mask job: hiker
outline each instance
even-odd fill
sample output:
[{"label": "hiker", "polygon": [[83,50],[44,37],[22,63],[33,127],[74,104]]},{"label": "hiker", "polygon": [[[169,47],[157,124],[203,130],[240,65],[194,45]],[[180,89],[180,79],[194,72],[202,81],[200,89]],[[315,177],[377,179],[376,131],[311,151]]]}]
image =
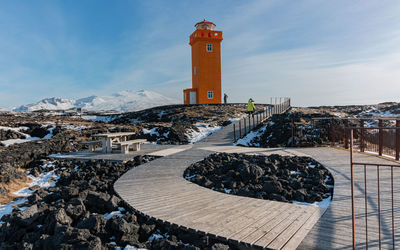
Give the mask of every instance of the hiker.
[{"label": "hiker", "polygon": [[254,100],[251,98],[248,100],[248,110],[249,114],[253,114],[255,110]]},{"label": "hiker", "polygon": [[225,93],[224,94],[224,104],[227,104],[228,95]]}]

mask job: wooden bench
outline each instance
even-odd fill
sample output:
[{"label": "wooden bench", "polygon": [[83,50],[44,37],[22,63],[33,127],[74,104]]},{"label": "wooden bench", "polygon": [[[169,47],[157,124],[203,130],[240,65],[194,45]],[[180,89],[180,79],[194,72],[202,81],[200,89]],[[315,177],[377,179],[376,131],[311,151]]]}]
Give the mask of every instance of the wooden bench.
[{"label": "wooden bench", "polygon": [[123,154],[127,154],[129,151],[130,144],[131,145],[133,145],[133,150],[136,151],[140,151],[140,144],[145,142],[148,140],[144,139],[134,139],[136,140],[131,140],[115,143],[115,145],[117,145],[121,146],[121,151]]},{"label": "wooden bench", "polygon": [[96,145],[101,144],[102,144],[102,141],[100,140],[97,140],[93,141],[83,141],[79,143],[81,144],[90,146],[89,147],[89,149],[87,149],[91,152],[94,152],[96,148]]}]

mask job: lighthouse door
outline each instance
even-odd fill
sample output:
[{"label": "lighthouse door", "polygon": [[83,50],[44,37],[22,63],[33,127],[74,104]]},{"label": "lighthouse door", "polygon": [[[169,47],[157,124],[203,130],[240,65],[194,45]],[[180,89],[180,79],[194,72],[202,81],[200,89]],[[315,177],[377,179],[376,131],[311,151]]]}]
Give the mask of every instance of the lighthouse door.
[{"label": "lighthouse door", "polygon": [[190,104],[196,104],[196,92],[190,91]]}]

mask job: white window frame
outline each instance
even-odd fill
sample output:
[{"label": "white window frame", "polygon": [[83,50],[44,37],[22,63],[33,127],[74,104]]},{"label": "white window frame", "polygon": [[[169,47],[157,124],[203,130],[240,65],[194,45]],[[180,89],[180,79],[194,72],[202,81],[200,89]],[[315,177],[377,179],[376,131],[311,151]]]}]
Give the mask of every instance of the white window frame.
[{"label": "white window frame", "polygon": [[212,44],[206,44],[206,51],[208,52],[212,52],[213,51],[213,47]]},{"label": "white window frame", "polygon": [[208,99],[213,99],[213,91],[208,91],[207,93]]},{"label": "white window frame", "polygon": [[198,74],[197,73],[197,67],[195,65],[193,69],[194,75]]}]

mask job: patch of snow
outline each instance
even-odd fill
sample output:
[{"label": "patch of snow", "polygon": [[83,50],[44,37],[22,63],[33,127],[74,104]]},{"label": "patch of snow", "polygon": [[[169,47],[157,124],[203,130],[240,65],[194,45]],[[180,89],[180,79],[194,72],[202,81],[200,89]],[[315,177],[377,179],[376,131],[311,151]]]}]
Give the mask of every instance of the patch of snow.
[{"label": "patch of snow", "polygon": [[[2,205],[0,205],[0,219],[1,219],[3,215],[10,214],[12,213],[14,207],[21,204],[25,203],[27,200],[26,198],[22,198],[15,201],[10,202]],[[0,224],[2,224],[5,222],[0,221]]]},{"label": "patch of snow", "polygon": [[109,218],[110,220],[113,216],[117,216],[121,217],[124,215],[120,212],[122,211],[112,211],[114,212],[104,214],[104,218],[108,220]]},{"label": "patch of snow", "polygon": [[124,250],[146,250],[146,248],[138,248],[134,246],[132,246],[128,244],[128,245],[125,246]]},{"label": "patch of snow", "polygon": [[29,136],[28,138],[24,139],[11,139],[3,141],[1,141],[2,144],[7,147],[14,144],[22,143],[30,141],[36,141],[41,139],[38,137],[31,137]]},{"label": "patch of snow", "polygon": [[330,205],[332,198],[331,196],[328,197],[319,202],[310,203],[304,202],[293,201],[294,204],[302,205],[313,206],[317,206],[321,208],[328,208]]},{"label": "patch of snow", "polygon": [[[254,146],[259,146],[259,143],[252,143],[252,140],[254,140],[254,138],[260,137],[265,131],[267,127],[271,125],[271,123],[273,124],[272,120],[270,123],[261,127],[261,128],[256,131],[250,131],[246,136],[242,138],[237,140],[234,144],[235,145]],[[272,135],[273,134],[269,135],[272,136]]]},{"label": "patch of snow", "polygon": [[77,131],[81,132],[82,128],[83,129],[91,128],[93,126],[79,125],[67,124],[63,124],[62,127],[64,129]]},{"label": "patch of snow", "polygon": [[210,124],[202,123],[196,123],[195,126],[197,127],[199,131],[196,131],[192,130],[187,133],[187,135],[189,139],[189,143],[193,144],[198,142],[202,140],[211,134],[216,132],[223,128],[220,126],[211,126]]},{"label": "patch of snow", "polygon": [[26,139],[10,139],[8,140],[0,141],[3,145],[7,147],[14,144],[19,143],[23,143],[29,141],[33,141],[40,140],[40,138],[36,137],[32,137],[28,134],[21,132],[30,128],[22,126],[16,128],[12,127],[0,126],[0,129],[3,130],[11,130],[24,136],[25,136]]},{"label": "patch of snow", "polygon": [[57,127],[55,126],[52,127],[48,129],[49,133],[50,134],[48,134],[44,137],[42,138],[45,139],[49,139],[53,137],[53,130]]},{"label": "patch of snow", "polygon": [[189,180],[197,176],[196,175],[196,174],[189,176],[185,176],[185,179]]},{"label": "patch of snow", "polygon": [[[1,205],[0,206],[0,219],[1,219],[3,215],[12,213],[13,207],[17,205],[21,204],[27,201],[26,197],[31,195],[34,191],[28,189],[32,186],[38,185],[38,186],[47,188],[48,187],[54,186],[59,178],[60,177],[55,174],[55,170],[53,170],[46,173],[42,173],[39,177],[35,177],[31,175],[27,175],[32,179],[32,181],[29,185],[29,187],[23,188],[13,193],[14,194],[23,197],[14,201]],[[22,209],[19,210],[23,210],[23,207]]]},{"label": "patch of snow", "polygon": [[24,126],[18,127],[14,127],[0,126],[0,129],[3,130],[13,130],[11,131],[22,133],[20,132],[28,129],[30,128]]},{"label": "patch of snow", "polygon": [[292,175],[298,175],[302,173],[300,172],[299,172],[291,170],[290,173]]},{"label": "patch of snow", "polygon": [[148,239],[149,242],[153,241],[157,239],[162,239],[165,237],[163,235],[159,234],[155,234],[151,235]]},{"label": "patch of snow", "polygon": [[48,172],[40,174],[40,176],[39,177],[35,177],[31,175],[27,175],[32,179],[32,181],[27,188],[23,188],[13,193],[18,196],[22,196],[26,197],[31,195],[34,192],[31,190],[29,190],[29,187],[34,186],[37,185],[41,187],[46,188],[55,186],[56,183],[59,178],[60,177],[56,175],[54,170]]},{"label": "patch of snow", "polygon": [[94,115],[82,115],[81,118],[87,120],[94,122],[102,122],[107,123],[113,120],[114,118],[115,120],[115,116],[111,115],[104,116]]},{"label": "patch of snow", "polygon": [[149,134],[151,136],[155,135],[155,136],[159,137],[160,135],[157,131],[158,127],[153,127],[153,128],[149,130],[150,129],[147,129],[143,128],[142,130],[143,134]]},{"label": "patch of snow", "polygon": [[232,190],[227,188],[224,188],[225,193],[230,194]]}]

